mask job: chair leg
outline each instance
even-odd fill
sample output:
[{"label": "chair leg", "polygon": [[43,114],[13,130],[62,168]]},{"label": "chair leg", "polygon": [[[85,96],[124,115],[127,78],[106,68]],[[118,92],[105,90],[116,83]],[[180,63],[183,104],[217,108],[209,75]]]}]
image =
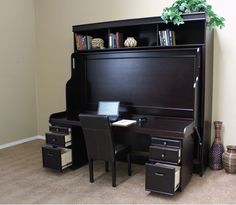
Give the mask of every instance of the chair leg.
[{"label": "chair leg", "polygon": [[93,159],[89,159],[89,170],[90,178],[90,182],[93,183],[94,181],[93,167]]},{"label": "chair leg", "polygon": [[116,187],[116,161],[113,161],[112,164],[112,186],[115,187]]},{"label": "chair leg", "polygon": [[128,176],[131,176],[131,156],[129,152],[127,155],[128,169]]},{"label": "chair leg", "polygon": [[105,161],[105,171],[108,172],[109,170],[109,162],[107,161]]}]

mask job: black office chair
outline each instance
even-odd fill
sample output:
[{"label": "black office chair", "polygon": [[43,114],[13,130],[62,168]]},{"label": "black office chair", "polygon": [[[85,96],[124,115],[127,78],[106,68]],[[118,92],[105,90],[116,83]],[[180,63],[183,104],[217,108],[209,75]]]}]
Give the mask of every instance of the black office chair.
[{"label": "black office chair", "polygon": [[84,135],[89,163],[90,183],[94,182],[93,167],[93,160],[105,160],[105,167],[106,173],[108,170],[109,162],[111,163],[112,173],[112,186],[116,188],[116,160],[117,156],[123,154],[127,154],[128,168],[128,175],[131,176],[131,165],[130,154],[128,146],[122,145],[115,145],[113,141],[113,137],[110,125],[109,118],[106,116],[80,114],[79,117]]}]

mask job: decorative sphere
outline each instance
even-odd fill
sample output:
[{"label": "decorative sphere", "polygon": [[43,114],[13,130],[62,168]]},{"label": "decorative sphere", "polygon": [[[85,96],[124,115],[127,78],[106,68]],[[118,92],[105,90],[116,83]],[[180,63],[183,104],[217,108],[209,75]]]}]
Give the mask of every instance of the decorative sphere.
[{"label": "decorative sphere", "polygon": [[125,40],[124,45],[126,47],[136,47],[137,46],[137,42],[134,37],[129,37]]},{"label": "decorative sphere", "polygon": [[93,38],[91,42],[92,49],[93,48],[104,48],[104,40],[101,38]]}]

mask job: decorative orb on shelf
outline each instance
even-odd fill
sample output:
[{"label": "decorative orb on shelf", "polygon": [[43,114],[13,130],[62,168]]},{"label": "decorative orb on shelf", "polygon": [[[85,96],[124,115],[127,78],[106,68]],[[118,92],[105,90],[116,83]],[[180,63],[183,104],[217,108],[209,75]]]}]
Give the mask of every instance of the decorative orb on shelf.
[{"label": "decorative orb on shelf", "polygon": [[91,42],[92,49],[93,48],[98,48],[103,49],[104,47],[104,40],[101,38],[93,38]]},{"label": "decorative orb on shelf", "polygon": [[137,46],[137,42],[134,37],[127,37],[127,38],[124,42],[124,46],[127,47],[136,47]]}]

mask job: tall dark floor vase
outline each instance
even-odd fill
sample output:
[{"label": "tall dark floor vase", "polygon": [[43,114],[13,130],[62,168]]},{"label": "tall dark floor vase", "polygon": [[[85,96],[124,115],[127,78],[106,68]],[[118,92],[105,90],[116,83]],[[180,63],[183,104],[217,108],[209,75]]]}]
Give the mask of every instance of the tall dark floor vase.
[{"label": "tall dark floor vase", "polygon": [[213,143],[210,149],[209,158],[209,164],[210,168],[214,170],[218,170],[223,169],[223,166],[222,155],[224,152],[224,147],[221,141],[221,134],[222,122],[220,121],[214,121],[215,134],[215,138]]}]

